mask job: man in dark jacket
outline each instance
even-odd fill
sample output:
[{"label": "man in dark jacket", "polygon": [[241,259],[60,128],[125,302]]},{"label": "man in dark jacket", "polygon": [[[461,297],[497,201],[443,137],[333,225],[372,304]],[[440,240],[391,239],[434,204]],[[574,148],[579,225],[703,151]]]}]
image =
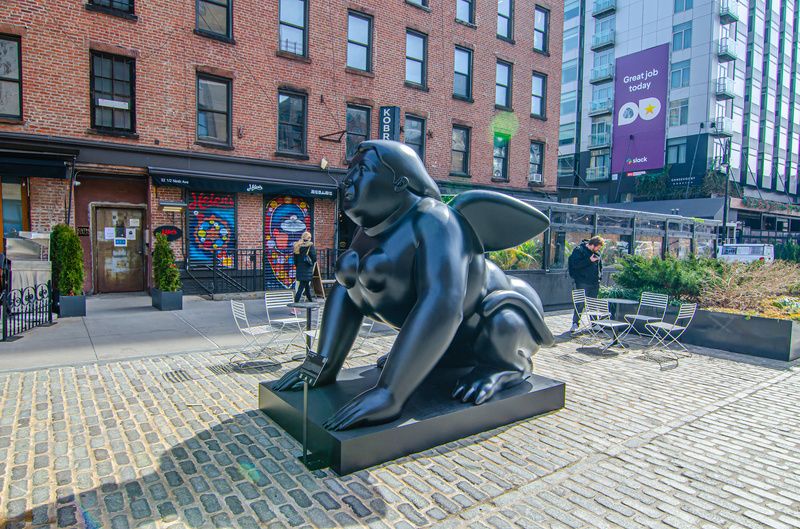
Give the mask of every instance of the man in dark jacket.
[{"label": "man in dark jacket", "polygon": [[[585,290],[586,296],[596,298],[599,293],[599,288],[602,275],[602,260],[599,253],[604,243],[603,239],[597,235],[587,240],[583,240],[573,251],[568,260],[568,270],[569,274],[575,282],[575,288]],[[576,308],[573,317],[571,332],[577,331],[580,316]]]}]

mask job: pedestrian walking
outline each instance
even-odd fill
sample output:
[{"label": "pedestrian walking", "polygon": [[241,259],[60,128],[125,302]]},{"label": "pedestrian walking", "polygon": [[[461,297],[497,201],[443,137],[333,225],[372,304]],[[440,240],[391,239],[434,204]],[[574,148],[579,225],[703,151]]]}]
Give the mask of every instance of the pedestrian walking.
[{"label": "pedestrian walking", "polygon": [[298,302],[304,293],[308,301],[313,301],[310,283],[313,277],[313,273],[314,265],[317,260],[316,252],[312,240],[312,234],[307,231],[302,234],[301,239],[294,243],[293,252],[296,271],[296,280],[299,285],[298,289],[295,294],[294,301]]}]

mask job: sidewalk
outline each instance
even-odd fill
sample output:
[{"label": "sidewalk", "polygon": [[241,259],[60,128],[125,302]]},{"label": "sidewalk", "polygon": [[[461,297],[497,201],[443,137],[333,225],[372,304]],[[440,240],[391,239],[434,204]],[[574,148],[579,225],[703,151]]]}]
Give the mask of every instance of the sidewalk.
[{"label": "sidewalk", "polygon": [[[8,342],[0,342],[0,371],[14,371],[157,356],[168,354],[200,352],[239,346],[244,342],[231,316],[230,301],[210,301],[197,296],[184,296],[184,310],[163,312],[151,307],[151,298],[143,293],[98,295],[87,298],[87,317],[56,319],[54,325],[32,329]],[[252,326],[267,321],[263,299],[244,300]],[[276,314],[284,316],[289,315],[288,309]]]}]

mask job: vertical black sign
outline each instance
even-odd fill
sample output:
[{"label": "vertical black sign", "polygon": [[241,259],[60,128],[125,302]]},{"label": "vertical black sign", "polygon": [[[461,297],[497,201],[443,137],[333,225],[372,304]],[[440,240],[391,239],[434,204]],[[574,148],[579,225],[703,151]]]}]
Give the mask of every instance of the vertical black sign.
[{"label": "vertical black sign", "polygon": [[397,106],[382,106],[380,109],[380,128],[379,139],[386,140],[391,140],[400,141],[400,108]]}]

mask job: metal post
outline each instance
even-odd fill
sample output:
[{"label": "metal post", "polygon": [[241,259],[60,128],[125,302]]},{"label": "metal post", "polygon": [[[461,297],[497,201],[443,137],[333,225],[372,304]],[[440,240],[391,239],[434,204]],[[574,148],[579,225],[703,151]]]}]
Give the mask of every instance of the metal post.
[{"label": "metal post", "polygon": [[303,378],[303,413],[302,436],[303,453],[302,460],[304,466],[307,466],[307,430],[308,416],[307,412],[308,402],[308,381]]},{"label": "metal post", "polygon": [[214,251],[212,255],[213,255],[212,270],[212,299],[216,292],[217,276],[218,261],[219,255],[219,251]]},{"label": "metal post", "polygon": [[724,157],[725,166],[724,179],[725,177],[724,193],[722,238],[723,237],[722,243],[724,244],[727,242],[728,228],[729,200],[729,157],[731,144],[729,139],[726,145]]},{"label": "metal post", "polygon": [[52,283],[49,279],[47,283],[47,288],[48,294],[46,307],[48,315],[48,323],[52,325]]}]

